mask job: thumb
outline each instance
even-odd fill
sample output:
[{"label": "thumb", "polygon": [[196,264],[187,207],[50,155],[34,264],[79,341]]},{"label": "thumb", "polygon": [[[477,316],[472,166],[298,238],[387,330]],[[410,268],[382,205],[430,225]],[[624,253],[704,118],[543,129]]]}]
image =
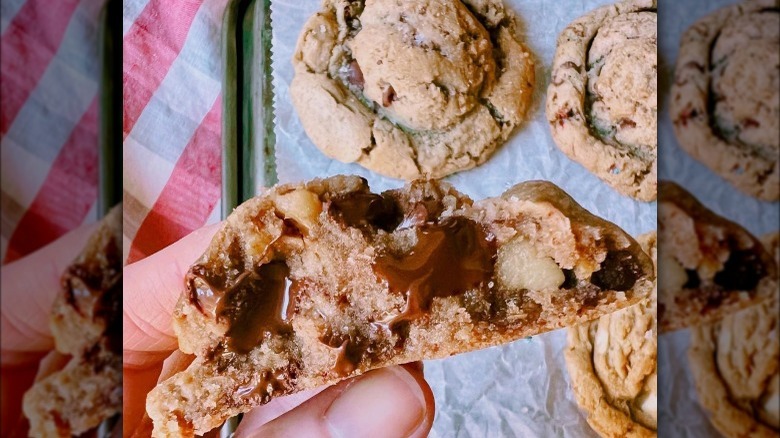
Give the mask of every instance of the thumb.
[{"label": "thumb", "polygon": [[407,437],[414,438],[427,436],[432,426],[434,415],[434,400],[433,395],[419,368],[400,366],[395,366],[371,371],[363,375],[340,383],[321,392],[294,409],[263,426],[243,420],[235,434],[236,438],[252,436],[277,437],[289,436],[294,431],[295,436],[306,436],[318,438],[333,437],[333,438],[363,436],[380,437]]}]

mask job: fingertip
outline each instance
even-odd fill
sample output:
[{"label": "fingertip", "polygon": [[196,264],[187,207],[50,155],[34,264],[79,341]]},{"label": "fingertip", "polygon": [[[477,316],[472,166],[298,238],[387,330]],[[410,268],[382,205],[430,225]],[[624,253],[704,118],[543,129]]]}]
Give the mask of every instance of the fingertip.
[{"label": "fingertip", "polygon": [[416,367],[394,366],[368,372],[361,376],[344,381],[318,394],[296,408],[268,423],[256,428],[245,425],[240,426],[235,436],[267,436],[272,437],[288,435],[291,430],[302,436],[321,437],[376,436],[426,437],[433,424],[435,405],[432,390]]}]

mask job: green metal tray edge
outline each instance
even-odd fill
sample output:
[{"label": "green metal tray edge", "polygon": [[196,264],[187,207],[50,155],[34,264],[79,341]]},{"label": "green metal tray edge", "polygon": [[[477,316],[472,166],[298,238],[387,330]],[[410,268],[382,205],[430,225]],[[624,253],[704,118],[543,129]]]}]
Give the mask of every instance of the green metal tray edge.
[{"label": "green metal tray edge", "polygon": [[222,169],[222,218],[226,217],[237,205],[256,194],[259,187],[274,185],[277,181],[275,158],[275,146],[271,60],[271,35],[270,0],[233,0],[228,3],[223,20],[222,40],[223,56],[223,123],[222,144],[223,148]]}]

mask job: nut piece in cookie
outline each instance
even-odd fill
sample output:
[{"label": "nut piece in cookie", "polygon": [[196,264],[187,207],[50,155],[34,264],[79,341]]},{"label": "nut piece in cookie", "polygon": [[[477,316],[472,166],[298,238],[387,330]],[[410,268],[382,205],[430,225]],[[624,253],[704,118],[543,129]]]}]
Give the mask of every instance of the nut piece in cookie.
[{"label": "nut piece in cookie", "polygon": [[[442,357],[500,344],[591,319],[639,301],[650,294],[654,277],[652,262],[633,239],[613,224],[591,215],[552,183],[536,181],[519,184],[498,197],[475,202],[445,183],[419,179],[400,189],[374,194],[362,178],[341,176],[299,184],[278,186],[238,207],[187,276],[188,290],[176,307],[174,325],[182,351],[197,355],[188,369],[159,384],[148,396],[147,407],[157,436],[203,434],[232,416],[283,395],[336,382],[380,367]],[[304,228],[298,218],[310,212],[320,212]],[[291,206],[291,198],[307,205]]]},{"label": "nut piece in cookie", "polygon": [[[565,352],[565,358],[577,402],[587,413],[587,421],[601,437],[655,437],[657,433],[657,345],[656,294],[654,289],[653,295],[640,303],[602,317],[597,320],[568,329],[568,346]],[[656,261],[656,232],[640,235],[638,240],[646,252]]]},{"label": "nut piece in cookie", "polygon": [[673,182],[663,181],[660,186],[659,211],[659,319],[662,332],[683,328],[714,320],[739,309],[766,299],[777,290],[777,269],[770,255],[759,241],[742,227],[710,211],[689,193]]},{"label": "nut piece in cookie", "polygon": [[[776,437],[780,432],[780,367],[777,362],[780,355],[780,319],[778,312],[780,301],[777,290],[771,298],[762,303],[729,315],[714,323],[700,326],[693,330],[689,355],[691,370],[701,405],[709,412],[712,424],[726,437]],[[764,236],[765,247],[774,253],[776,262],[780,263],[780,233]]]},{"label": "nut piece in cookie", "polygon": [[309,19],[301,33],[293,60],[295,75],[290,87],[291,98],[308,136],[323,153],[342,162],[354,162],[383,175],[409,180],[421,177],[439,178],[483,163],[524,118],[530,104],[534,79],[534,66],[529,52],[517,37],[514,20],[500,0],[460,0],[444,2],[436,0],[417,0],[400,3],[389,0],[343,1],[325,0],[321,11]]},{"label": "nut piece in cookie", "polygon": [[669,109],[677,138],[682,149],[711,169],[741,191],[762,200],[773,201],[780,199],[780,71],[780,11],[776,0],[748,0],[720,9],[698,21],[685,32],[681,39]]},{"label": "nut piece in cookie", "polygon": [[50,324],[57,352],[69,359],[63,368],[38,380],[24,395],[23,410],[30,424],[30,437],[67,437],[80,435],[99,426],[102,421],[120,413],[122,400],[122,325],[121,314],[122,296],[121,245],[122,209],[120,205],[113,208],[102,221],[82,252],[63,275],[61,280],[62,290],[55,300],[51,311]]},{"label": "nut piece in cookie", "polygon": [[596,9],[572,22],[560,34],[553,64],[551,81],[547,94],[546,112],[554,140],[563,152],[623,194],[645,201],[656,200],[657,188],[657,67],[656,2],[651,0],[630,0]]}]

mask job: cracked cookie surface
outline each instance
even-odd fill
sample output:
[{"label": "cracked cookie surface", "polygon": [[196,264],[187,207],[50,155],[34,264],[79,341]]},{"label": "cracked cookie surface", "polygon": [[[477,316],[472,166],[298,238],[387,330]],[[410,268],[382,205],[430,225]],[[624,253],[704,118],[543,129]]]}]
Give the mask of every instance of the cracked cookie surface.
[{"label": "cracked cookie surface", "polygon": [[[587,421],[601,437],[654,437],[657,433],[657,324],[656,315],[657,297],[654,289],[652,296],[642,302],[600,318],[595,321],[568,329],[568,346],[565,352],[565,357],[577,403],[588,413]],[[638,237],[639,244],[656,262],[656,232],[651,232]]]},{"label": "cracked cookie surface", "polygon": [[343,162],[355,162],[382,175],[409,180],[421,177],[438,178],[482,164],[524,118],[530,104],[534,79],[534,65],[530,54],[518,38],[513,17],[500,0],[471,0],[463,1],[417,0],[404,3],[403,7],[389,0],[346,1],[325,0],[321,11],[308,20],[299,38],[293,60],[295,75],[290,87],[291,98],[308,136],[325,155]]},{"label": "cracked cookie surface", "polygon": [[683,149],[740,190],[761,200],[776,201],[780,198],[780,78],[780,13],[777,0],[750,0],[720,9],[696,22],[682,35],[670,103],[670,111],[676,136]]},{"label": "cracked cookie surface", "polygon": [[662,181],[658,207],[659,241],[660,254],[659,265],[659,321],[661,332],[693,326],[720,318],[724,315],[766,299],[774,293],[777,287],[777,268],[772,258],[760,241],[739,225],[716,214],[703,205],[693,196],[675,183]]},{"label": "cracked cookie surface", "polygon": [[[715,323],[698,327],[693,331],[689,353],[690,364],[700,402],[709,412],[711,422],[725,437],[776,437],[780,432],[780,345],[780,319],[778,315],[779,298],[776,291],[774,296],[766,302],[729,315]],[[780,232],[763,237],[764,244],[774,254],[776,262],[780,263]]]},{"label": "cracked cookie surface", "polygon": [[636,241],[613,224],[591,215],[552,183],[536,181],[519,184],[498,197],[474,202],[448,184],[420,179],[403,188],[373,195],[364,179],[356,177],[334,177],[302,184],[278,186],[238,207],[187,276],[188,291],[178,303],[173,320],[181,351],[197,355],[188,369],[159,384],[147,397],[147,409],[157,436],[201,434],[221,424],[225,419],[286,394],[333,383],[379,367],[447,356],[499,344],[589,320],[639,301],[651,293],[654,275],[652,262]]},{"label": "cracked cookie surface", "polygon": [[657,69],[656,2],[649,0],[634,0],[601,7],[572,22],[561,33],[558,39],[547,96],[546,112],[554,140],[563,152],[623,194],[645,201],[655,200],[657,190]]}]

